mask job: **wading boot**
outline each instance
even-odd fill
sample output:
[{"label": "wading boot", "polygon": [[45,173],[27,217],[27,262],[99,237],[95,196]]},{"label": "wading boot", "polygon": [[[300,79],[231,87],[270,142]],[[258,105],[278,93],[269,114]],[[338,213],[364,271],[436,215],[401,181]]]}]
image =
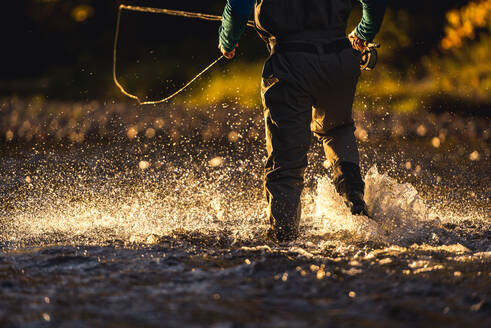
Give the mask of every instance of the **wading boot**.
[{"label": "wading boot", "polygon": [[266,233],[266,238],[277,244],[284,244],[289,243],[295,241],[298,237],[299,235],[298,230],[282,230],[278,231],[278,232],[271,228],[269,228]]},{"label": "wading boot", "polygon": [[366,204],[363,199],[364,195],[364,187],[365,185],[362,179],[359,166],[357,164],[349,162],[337,162],[333,168],[333,182],[337,191],[343,198],[346,204],[354,215],[362,215],[369,216]]},{"label": "wading boot", "polygon": [[[298,203],[296,215],[286,215],[281,217],[281,221],[276,219],[273,215],[270,215],[271,225],[267,232],[267,238],[276,243],[287,243],[291,242],[295,240],[299,237],[299,223],[301,215],[301,208],[300,203]],[[276,213],[281,214],[285,214],[284,212],[276,211]],[[278,210],[278,208],[275,209]]]}]

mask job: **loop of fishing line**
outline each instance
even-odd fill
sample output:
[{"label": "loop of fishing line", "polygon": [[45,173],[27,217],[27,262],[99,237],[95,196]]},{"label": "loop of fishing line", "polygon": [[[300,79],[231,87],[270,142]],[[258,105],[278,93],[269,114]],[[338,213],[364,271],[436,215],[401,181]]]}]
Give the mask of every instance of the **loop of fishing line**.
[{"label": "loop of fishing line", "polygon": [[[195,18],[212,21],[222,21],[222,16],[190,12],[175,10],[136,6],[120,5],[118,11],[115,35],[113,49],[113,80],[115,84],[120,90],[122,94],[137,101],[141,105],[153,105],[165,102],[176,96],[180,93],[221,60],[225,57],[222,55],[215,60],[179,89],[177,91],[166,97],[155,101],[143,101],[137,96],[129,92],[122,86],[117,77],[117,49],[119,36],[121,16],[123,10],[149,13],[162,14],[191,18]],[[254,27],[254,21],[247,21],[247,27]]]}]

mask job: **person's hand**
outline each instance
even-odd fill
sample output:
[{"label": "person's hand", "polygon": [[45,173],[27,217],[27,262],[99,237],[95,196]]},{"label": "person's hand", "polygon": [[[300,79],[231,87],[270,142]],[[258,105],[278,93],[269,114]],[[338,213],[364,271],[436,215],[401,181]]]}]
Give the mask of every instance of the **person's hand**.
[{"label": "person's hand", "polygon": [[[235,51],[236,53],[235,47],[232,51],[228,52],[225,50],[221,44],[219,44],[218,47],[225,58],[229,59],[229,60],[235,57]],[[238,45],[237,43],[236,48]]]},{"label": "person's hand", "polygon": [[354,30],[348,35],[348,38],[352,45],[352,48],[358,51],[363,52],[366,48],[368,44],[368,42],[367,41],[362,39],[357,36]]}]

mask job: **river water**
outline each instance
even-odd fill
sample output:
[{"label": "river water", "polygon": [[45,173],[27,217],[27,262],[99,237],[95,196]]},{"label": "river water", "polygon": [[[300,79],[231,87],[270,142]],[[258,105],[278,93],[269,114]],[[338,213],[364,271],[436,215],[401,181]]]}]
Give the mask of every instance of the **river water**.
[{"label": "river water", "polygon": [[313,146],[306,178],[300,239],[292,244],[276,245],[262,237],[267,227],[261,177],[264,152],[262,143],[250,141],[209,143],[191,138],[180,142],[142,141],[86,142],[80,145],[34,145],[6,144],[2,148],[0,199],[0,326],[5,327],[294,327],[434,327],[491,326],[491,224],[489,147],[485,144],[447,142],[437,148],[428,141],[379,141],[361,144],[361,155],[366,184],[366,200],[373,219],[351,215],[335,192],[318,145]]}]

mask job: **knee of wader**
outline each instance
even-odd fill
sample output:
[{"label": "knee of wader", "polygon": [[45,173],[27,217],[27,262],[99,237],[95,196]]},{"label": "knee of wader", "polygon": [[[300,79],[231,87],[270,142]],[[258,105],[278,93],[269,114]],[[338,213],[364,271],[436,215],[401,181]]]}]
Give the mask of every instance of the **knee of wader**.
[{"label": "knee of wader", "polygon": [[353,134],[356,128],[353,121],[332,127],[326,126],[316,123],[313,121],[311,125],[311,129],[313,133],[320,141],[325,142],[329,142],[335,138],[341,135],[346,135]]},{"label": "knee of wader", "polygon": [[264,179],[265,188],[271,192],[279,194],[279,193],[287,195],[302,189],[304,182],[304,174],[307,164],[293,167],[285,167],[265,168]]}]

